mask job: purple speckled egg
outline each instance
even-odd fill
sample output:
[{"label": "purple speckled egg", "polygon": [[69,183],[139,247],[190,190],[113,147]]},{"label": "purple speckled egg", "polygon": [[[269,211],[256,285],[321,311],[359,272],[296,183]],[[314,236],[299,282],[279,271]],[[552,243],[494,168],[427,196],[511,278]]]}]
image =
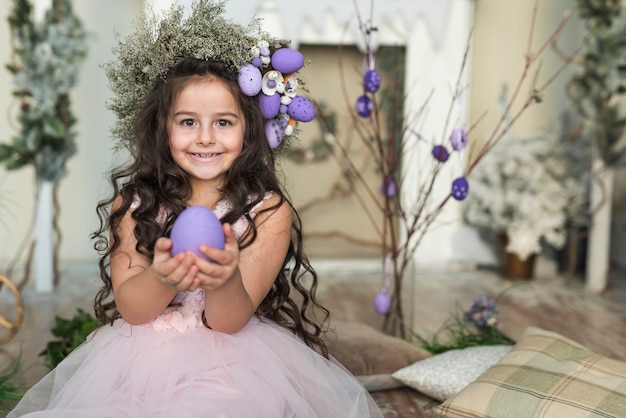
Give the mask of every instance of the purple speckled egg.
[{"label": "purple speckled egg", "polygon": [[262,76],[261,71],[257,67],[252,64],[248,64],[241,67],[239,71],[238,78],[238,83],[243,93],[249,96],[254,96],[258,94],[261,90],[262,86]]},{"label": "purple speckled egg", "polygon": [[381,315],[385,315],[390,312],[391,304],[391,297],[387,292],[383,290],[375,296],[374,302],[374,306],[377,313]]},{"label": "purple speckled egg", "polygon": [[269,96],[265,94],[260,94],[258,98],[261,112],[265,119],[270,119],[275,117],[279,112],[281,106],[280,95],[276,94]]},{"label": "purple speckled egg", "polygon": [[464,129],[458,128],[452,131],[452,133],[450,137],[450,141],[452,146],[455,150],[459,151],[465,148],[468,140],[468,134]]},{"label": "purple speckled egg", "polygon": [[469,183],[465,177],[459,177],[453,181],[452,186],[452,191],[451,193],[454,199],[460,201],[464,200],[467,196],[469,192]]},{"label": "purple speckled egg", "polygon": [[224,249],[225,239],[221,222],[213,212],[206,206],[191,206],[182,211],[175,221],[173,225],[170,237],[172,241],[171,255],[174,256],[179,253],[188,251],[192,251],[198,255],[210,261],[212,261],[198,250],[199,246],[203,244],[215,248]]},{"label": "purple speckled egg", "polygon": [[277,70],[284,74],[294,73],[304,66],[304,57],[299,51],[289,48],[282,48],[277,50],[272,54],[271,61],[272,67]]},{"label": "purple speckled egg", "polygon": [[449,157],[449,153],[445,146],[441,145],[435,145],[432,150],[432,154],[434,158],[438,161],[443,163],[447,161]]},{"label": "purple speckled egg", "polygon": [[356,110],[359,115],[364,118],[369,117],[373,110],[373,101],[369,96],[365,95],[361,95],[356,101]]},{"label": "purple speckled egg", "polygon": [[379,72],[375,70],[368,70],[363,77],[363,83],[366,90],[371,93],[375,93],[380,88],[381,82],[381,77]]},{"label": "purple speckled egg", "polygon": [[288,113],[290,117],[298,121],[307,122],[312,120],[316,115],[315,107],[309,100],[304,97],[300,96],[295,96],[292,100],[288,107]]},{"label": "purple speckled egg", "polygon": [[275,149],[279,146],[283,139],[284,131],[281,127],[279,122],[275,119],[272,119],[265,122],[265,133],[271,149]]}]

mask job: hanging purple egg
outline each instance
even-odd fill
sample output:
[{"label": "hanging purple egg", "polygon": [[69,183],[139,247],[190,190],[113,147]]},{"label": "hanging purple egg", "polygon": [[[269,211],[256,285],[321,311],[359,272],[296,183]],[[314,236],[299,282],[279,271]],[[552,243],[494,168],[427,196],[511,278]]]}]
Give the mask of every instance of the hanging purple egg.
[{"label": "hanging purple egg", "polygon": [[280,109],[281,104],[280,99],[280,95],[275,94],[270,96],[264,94],[260,94],[258,98],[259,98],[259,102],[260,108],[262,114],[265,119],[271,119],[275,117],[278,113]]},{"label": "hanging purple egg", "polygon": [[300,96],[295,96],[292,100],[288,107],[288,112],[289,116],[298,121],[307,122],[312,120],[316,115],[315,107],[309,100],[304,97]]},{"label": "hanging purple egg", "polygon": [[390,312],[391,304],[391,297],[387,292],[383,290],[376,295],[374,301],[374,306],[377,313],[381,315],[385,315]]},{"label": "hanging purple egg", "polygon": [[464,177],[459,177],[453,181],[452,186],[452,191],[451,193],[454,199],[461,201],[465,199],[469,192],[469,185],[467,179]]},{"label": "hanging purple egg", "polygon": [[254,96],[258,94],[261,90],[262,84],[262,75],[260,70],[252,64],[248,64],[241,67],[239,71],[238,78],[238,83],[243,93],[249,96]]},{"label": "hanging purple egg", "polygon": [[172,245],[171,252],[172,256],[182,252],[191,251],[204,258],[211,261],[208,257],[201,253],[198,249],[200,245],[204,244],[210,247],[224,249],[225,239],[221,222],[211,210],[203,206],[190,206],[181,212],[175,221],[173,225],[170,237],[172,241]]},{"label": "hanging purple egg", "polygon": [[275,51],[272,55],[271,59],[272,67],[277,70],[285,74],[293,73],[297,71],[304,66],[304,57],[299,51],[289,48],[282,48]]},{"label": "hanging purple egg", "polygon": [[392,198],[396,196],[396,184],[393,178],[389,177],[384,180],[382,185],[381,188],[381,193],[385,196],[389,198]]},{"label": "hanging purple egg", "polygon": [[380,88],[381,82],[381,77],[379,72],[375,70],[369,70],[363,75],[363,80],[364,86],[367,92],[374,93]]},{"label": "hanging purple egg", "polygon": [[468,134],[464,129],[458,128],[452,131],[452,133],[450,137],[450,141],[452,146],[456,151],[460,151],[466,147],[468,139]]},{"label": "hanging purple egg", "polygon": [[277,148],[283,140],[284,132],[279,123],[276,119],[272,119],[265,122],[265,133],[271,149]]},{"label": "hanging purple egg", "polygon": [[362,117],[366,118],[372,113],[373,109],[373,101],[369,96],[365,95],[361,95],[356,102],[356,110],[358,114]]},{"label": "hanging purple egg", "polygon": [[434,158],[438,161],[443,163],[447,161],[449,157],[449,153],[445,146],[439,145],[435,145],[432,150],[432,154]]}]

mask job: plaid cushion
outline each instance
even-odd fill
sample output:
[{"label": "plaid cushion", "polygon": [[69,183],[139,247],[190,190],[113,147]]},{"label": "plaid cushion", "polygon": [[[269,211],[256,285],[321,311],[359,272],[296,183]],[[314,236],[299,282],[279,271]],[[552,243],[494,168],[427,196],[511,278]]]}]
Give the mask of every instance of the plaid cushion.
[{"label": "plaid cushion", "polygon": [[509,353],[458,394],[434,409],[441,417],[517,417],[626,417],[626,363],[598,355],[577,343],[558,334],[530,326]]}]

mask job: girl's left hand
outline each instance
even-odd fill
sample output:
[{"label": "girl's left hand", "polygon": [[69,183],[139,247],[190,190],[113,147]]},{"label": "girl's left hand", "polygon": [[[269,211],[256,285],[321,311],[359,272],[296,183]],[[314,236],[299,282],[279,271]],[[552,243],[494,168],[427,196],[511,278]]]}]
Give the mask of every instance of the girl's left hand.
[{"label": "girl's left hand", "polygon": [[195,264],[199,270],[197,274],[201,287],[206,291],[210,291],[218,288],[228,281],[234,275],[238,268],[239,260],[239,245],[234,233],[230,224],[224,224],[223,228],[225,236],[225,245],[224,250],[210,247],[206,245],[200,245],[199,251],[214,261],[209,261],[196,255],[195,258]]}]

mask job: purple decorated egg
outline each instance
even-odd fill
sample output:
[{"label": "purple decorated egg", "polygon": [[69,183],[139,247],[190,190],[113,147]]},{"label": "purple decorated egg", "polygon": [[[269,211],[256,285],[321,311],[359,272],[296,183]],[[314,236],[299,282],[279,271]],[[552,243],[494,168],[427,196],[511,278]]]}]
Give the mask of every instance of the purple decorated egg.
[{"label": "purple decorated egg", "polygon": [[366,91],[371,93],[375,93],[380,88],[381,82],[381,77],[378,71],[374,70],[368,70],[363,77],[363,83]]},{"label": "purple decorated egg", "polygon": [[265,133],[271,149],[277,148],[283,140],[284,132],[279,123],[276,119],[272,119],[265,122]]},{"label": "purple decorated egg", "polygon": [[385,196],[389,198],[392,198],[396,196],[396,185],[395,180],[391,177],[389,177],[384,180],[382,185],[381,186],[381,193]]},{"label": "purple decorated egg", "polygon": [[259,101],[260,109],[262,114],[265,119],[271,119],[277,116],[281,106],[280,95],[276,94],[269,96],[265,94],[259,94]]},{"label": "purple decorated egg", "polygon": [[271,61],[272,67],[277,70],[284,74],[294,73],[304,66],[304,57],[299,51],[289,48],[282,48],[277,50],[272,54]]},{"label": "purple decorated egg", "polygon": [[262,86],[262,76],[261,71],[257,67],[252,64],[248,64],[241,67],[239,71],[238,78],[238,83],[243,93],[249,96],[254,96],[258,94],[261,90]]},{"label": "purple decorated egg", "polygon": [[198,255],[210,261],[212,261],[198,250],[199,246],[203,244],[215,248],[224,249],[225,239],[222,224],[213,211],[203,206],[191,206],[182,211],[175,221],[173,225],[170,237],[172,241],[171,255],[174,256],[179,253],[188,251],[192,251]]},{"label": "purple decorated egg", "polygon": [[449,153],[447,149],[444,146],[440,145],[435,145],[432,150],[432,154],[434,158],[438,161],[443,163],[447,161],[449,157]]},{"label": "purple decorated egg", "polygon": [[369,96],[365,95],[361,95],[356,102],[356,110],[358,114],[362,117],[368,117],[372,113],[373,109],[373,102]]},{"label": "purple decorated egg", "polygon": [[377,313],[381,315],[385,315],[390,312],[391,304],[391,297],[387,292],[383,290],[375,296],[374,302],[374,306]]},{"label": "purple decorated egg", "polygon": [[464,177],[459,177],[453,181],[452,186],[452,191],[451,193],[454,199],[460,201],[464,200],[467,196],[469,192],[469,185],[467,179]]},{"label": "purple decorated egg", "polygon": [[464,129],[458,128],[451,133],[450,140],[452,146],[455,150],[459,151],[465,148],[468,140],[468,134]]},{"label": "purple decorated egg", "polygon": [[289,116],[298,121],[306,122],[311,121],[315,117],[316,113],[314,105],[310,101],[304,97],[300,96],[295,96],[292,100],[288,107],[288,112]]}]

